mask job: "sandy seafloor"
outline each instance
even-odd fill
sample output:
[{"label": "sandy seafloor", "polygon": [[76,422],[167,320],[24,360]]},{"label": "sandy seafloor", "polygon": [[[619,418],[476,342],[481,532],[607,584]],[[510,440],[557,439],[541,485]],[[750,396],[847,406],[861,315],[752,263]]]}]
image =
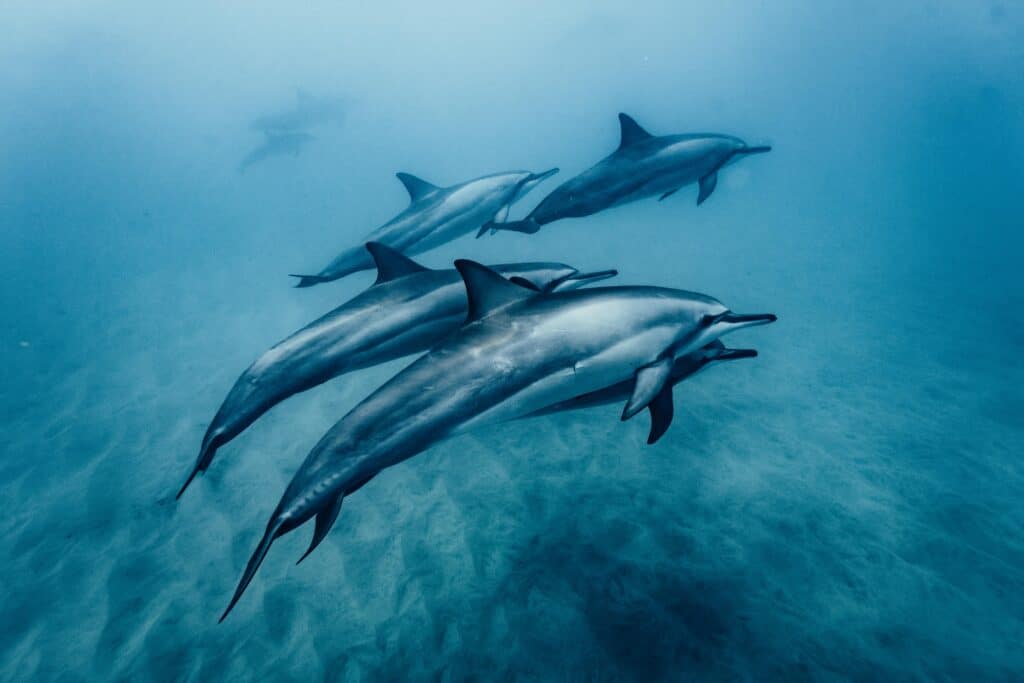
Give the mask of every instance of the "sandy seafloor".
[{"label": "sandy seafloor", "polygon": [[[442,160],[415,132],[401,138],[402,106],[384,113],[389,139],[373,138],[381,117],[358,107],[331,147],[237,176],[231,164],[245,149],[245,138],[194,141],[180,130],[160,144],[127,133],[88,87],[42,98],[43,126],[65,120],[62,99],[82,103],[86,124],[39,148],[57,160],[24,162],[8,182],[0,339],[0,583],[0,680],[82,680],[1019,680],[1024,674],[1024,298],[1020,281],[1020,93],[979,66],[952,88],[923,60],[896,72],[930,78],[900,107],[863,105],[865,96],[904,87],[873,88],[868,72],[889,57],[837,60],[852,89],[823,74],[812,82],[840,103],[815,113],[768,87],[741,98],[746,79],[736,75],[705,109],[676,89],[668,101],[654,101],[655,81],[617,87],[560,125],[556,111],[497,136],[493,125],[477,130]],[[614,113],[631,103],[661,132],[692,119],[772,140],[776,151],[727,169],[713,198],[696,209],[692,187],[661,204],[651,201],[525,235],[460,240],[422,258],[440,268],[459,255],[487,261],[551,258],[586,268],[619,267],[621,282],[678,286],[714,294],[737,311],[778,313],[779,323],[729,336],[729,345],[758,348],[760,358],[716,367],[676,389],[676,423],[659,445],[646,447],[647,415],[621,424],[618,406],[519,422],[454,439],[384,473],[348,500],[327,542],[298,568],[310,528],[280,538],[238,608],[222,626],[216,622],[270,513],[299,462],[335,420],[407,361],[359,372],[284,403],[221,451],[211,470],[176,503],[173,496],[195,456],[206,424],[237,375],[266,347],[369,285],[368,273],[308,291],[289,289],[285,273],[314,266],[403,205],[391,171],[436,163],[439,181],[512,166],[562,165],[562,181],[615,145]],[[555,145],[531,138],[524,152],[515,137],[558,129]],[[99,136],[109,153],[91,155],[86,133]],[[937,40],[903,48],[920,57]],[[439,124],[439,137],[455,138],[458,128]],[[8,147],[27,158],[30,141]],[[453,112],[469,119],[477,104]]]}]

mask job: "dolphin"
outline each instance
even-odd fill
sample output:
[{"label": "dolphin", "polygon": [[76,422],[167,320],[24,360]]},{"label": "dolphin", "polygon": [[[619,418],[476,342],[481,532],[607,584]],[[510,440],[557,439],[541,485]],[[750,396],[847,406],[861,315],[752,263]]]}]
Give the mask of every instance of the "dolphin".
[{"label": "dolphin", "polygon": [[301,89],[296,89],[296,103],[291,109],[259,117],[252,122],[252,128],[265,132],[298,131],[329,123],[339,124],[343,121],[346,109],[347,99],[339,97],[322,97],[313,95]]},{"label": "dolphin", "polygon": [[[407,208],[387,223],[368,235],[364,241],[376,241],[408,255],[419,254],[455,239],[496,218],[503,220],[507,217],[510,206],[547,178],[558,172],[557,167],[541,173],[522,171],[493,174],[448,187],[438,187],[408,173],[398,173],[397,176],[408,192],[411,202]],[[372,260],[362,247],[354,247],[343,252],[318,273],[313,275],[292,275],[299,278],[298,287],[306,287],[335,280],[372,267]]]},{"label": "dolphin", "polygon": [[698,205],[702,204],[716,188],[718,170],[744,156],[771,151],[771,146],[749,146],[741,139],[731,136],[708,133],[655,136],[646,131],[627,114],[620,113],[621,139],[617,150],[589,169],[563,183],[543,199],[525,219],[517,221],[494,221],[480,228],[477,237],[482,236],[489,228],[492,234],[500,229],[535,234],[543,225],[565,218],[589,216],[609,208],[657,195],[663,200],[693,182],[699,182]]},{"label": "dolphin", "polygon": [[314,139],[312,135],[299,131],[284,131],[278,132],[267,130],[264,134],[264,141],[244,158],[239,166],[238,173],[243,173],[250,167],[273,157],[288,155],[297,156],[308,143]]},{"label": "dolphin", "polygon": [[[378,269],[376,282],[360,294],[273,346],[244,371],[227,395],[205,433],[196,462],[176,497],[180,497],[197,474],[209,467],[218,449],[239,435],[267,411],[288,398],[344,374],[424,351],[460,326],[465,319],[467,310],[466,291],[456,269],[432,270],[377,242],[365,245]],[[540,290],[567,289],[615,276],[614,270],[585,273],[563,263],[539,263],[495,264],[494,271]]]},{"label": "dolphin", "polygon": [[653,287],[604,287],[547,293],[514,283],[473,261],[459,260],[455,264],[464,281],[469,304],[465,324],[362,401],[328,431],[300,466],[272,515],[221,620],[226,617],[246,589],[274,540],[316,517],[313,539],[303,559],[319,545],[337,518],[343,500],[383,470],[412,457],[450,436],[525,416],[544,407],[632,379],[633,386],[621,418],[626,420],[645,408],[660,411],[671,399],[670,373],[676,360],[735,330],[776,320],[774,314],[738,315],[711,297],[686,291]]},{"label": "dolphin", "polygon": [[[734,349],[728,348],[718,339],[692,353],[678,358],[674,361],[667,384],[673,387],[681,382],[694,376],[713,363],[756,357],[758,352],[753,349]],[[539,416],[606,405],[626,401],[630,396],[633,386],[632,379],[622,382],[551,405],[534,412],[529,417]],[[669,400],[660,404],[656,401],[648,406],[651,417],[651,426],[647,443],[654,444],[663,436],[672,420],[674,408],[670,395]]]}]

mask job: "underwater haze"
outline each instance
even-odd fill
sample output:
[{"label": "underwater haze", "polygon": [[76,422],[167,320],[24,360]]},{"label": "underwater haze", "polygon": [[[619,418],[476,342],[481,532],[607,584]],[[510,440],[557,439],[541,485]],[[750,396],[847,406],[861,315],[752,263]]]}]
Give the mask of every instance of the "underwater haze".
[{"label": "underwater haze", "polygon": [[[1024,211],[1024,6],[1009,0],[905,0],[897,2],[376,2],[368,3],[247,3],[9,2],[0,7],[0,543],[0,680],[441,680],[1019,680],[1024,678]],[[296,568],[311,529],[281,538],[229,620],[217,623],[281,493],[310,449],[339,418],[410,360],[354,372],[282,403],[230,444],[178,502],[174,500],[215,411],[239,374],[268,347],[368,287],[371,272],[300,290],[287,274],[313,272],[408,205],[398,170],[444,186],[497,171],[562,168],[511,210],[518,219],[558,185],[616,149],[620,110],[655,134],[719,131],[774,148],[724,169],[714,195],[698,208],[696,187],[523,233],[465,236],[416,258],[434,268],[465,257],[488,263],[549,259],[587,270],[619,268],[616,284],[654,284],[705,292],[738,311],[771,311],[779,322],[728,337],[729,346],[758,349],[760,357],[714,367],[675,388],[676,422],[658,444],[647,447],[647,416],[621,423],[619,405],[524,420],[454,438],[381,474],[349,500],[322,548]]]}]

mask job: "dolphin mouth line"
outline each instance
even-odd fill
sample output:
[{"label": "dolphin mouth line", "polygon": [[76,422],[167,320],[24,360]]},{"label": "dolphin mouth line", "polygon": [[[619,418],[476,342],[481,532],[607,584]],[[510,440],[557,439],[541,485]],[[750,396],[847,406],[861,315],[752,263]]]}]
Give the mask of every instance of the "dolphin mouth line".
[{"label": "dolphin mouth line", "polygon": [[748,326],[767,324],[777,321],[777,316],[774,314],[738,314],[731,312],[727,312],[719,317],[718,321],[730,324],[736,324]]}]

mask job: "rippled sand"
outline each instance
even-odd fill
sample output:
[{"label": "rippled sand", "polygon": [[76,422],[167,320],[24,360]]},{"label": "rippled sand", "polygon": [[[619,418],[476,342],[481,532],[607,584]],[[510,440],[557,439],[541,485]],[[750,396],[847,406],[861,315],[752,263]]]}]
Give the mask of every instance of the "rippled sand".
[{"label": "rippled sand", "polygon": [[[402,366],[403,361],[354,375],[283,404],[224,450],[178,504],[172,499],[216,407],[238,373],[264,347],[366,284],[358,279],[308,296],[267,281],[246,292],[221,275],[198,287],[188,275],[154,274],[81,318],[67,312],[66,337],[3,338],[13,391],[3,393],[2,489],[8,512],[0,518],[3,584],[0,677],[8,679],[247,679],[268,676],[298,679],[611,679],[706,674],[724,678],[1011,678],[1020,668],[1022,545],[1021,337],[983,307],[963,308],[961,335],[942,336],[946,297],[892,296],[869,276],[838,288],[850,276],[819,271],[797,281],[783,268],[768,264],[747,269],[748,290],[714,265],[694,266],[695,276],[742,310],[775,310],[781,322],[728,338],[734,346],[757,346],[761,358],[716,367],[677,389],[677,419],[666,439],[646,448],[646,416],[620,424],[618,406],[516,423],[454,440],[385,473],[350,499],[328,541],[300,567],[293,566],[312,533],[307,528],[279,540],[236,612],[220,627],[216,621],[290,474],[323,432],[364,394]],[[646,273],[657,282],[680,277],[667,263]],[[729,247],[751,264],[739,241]]]}]

